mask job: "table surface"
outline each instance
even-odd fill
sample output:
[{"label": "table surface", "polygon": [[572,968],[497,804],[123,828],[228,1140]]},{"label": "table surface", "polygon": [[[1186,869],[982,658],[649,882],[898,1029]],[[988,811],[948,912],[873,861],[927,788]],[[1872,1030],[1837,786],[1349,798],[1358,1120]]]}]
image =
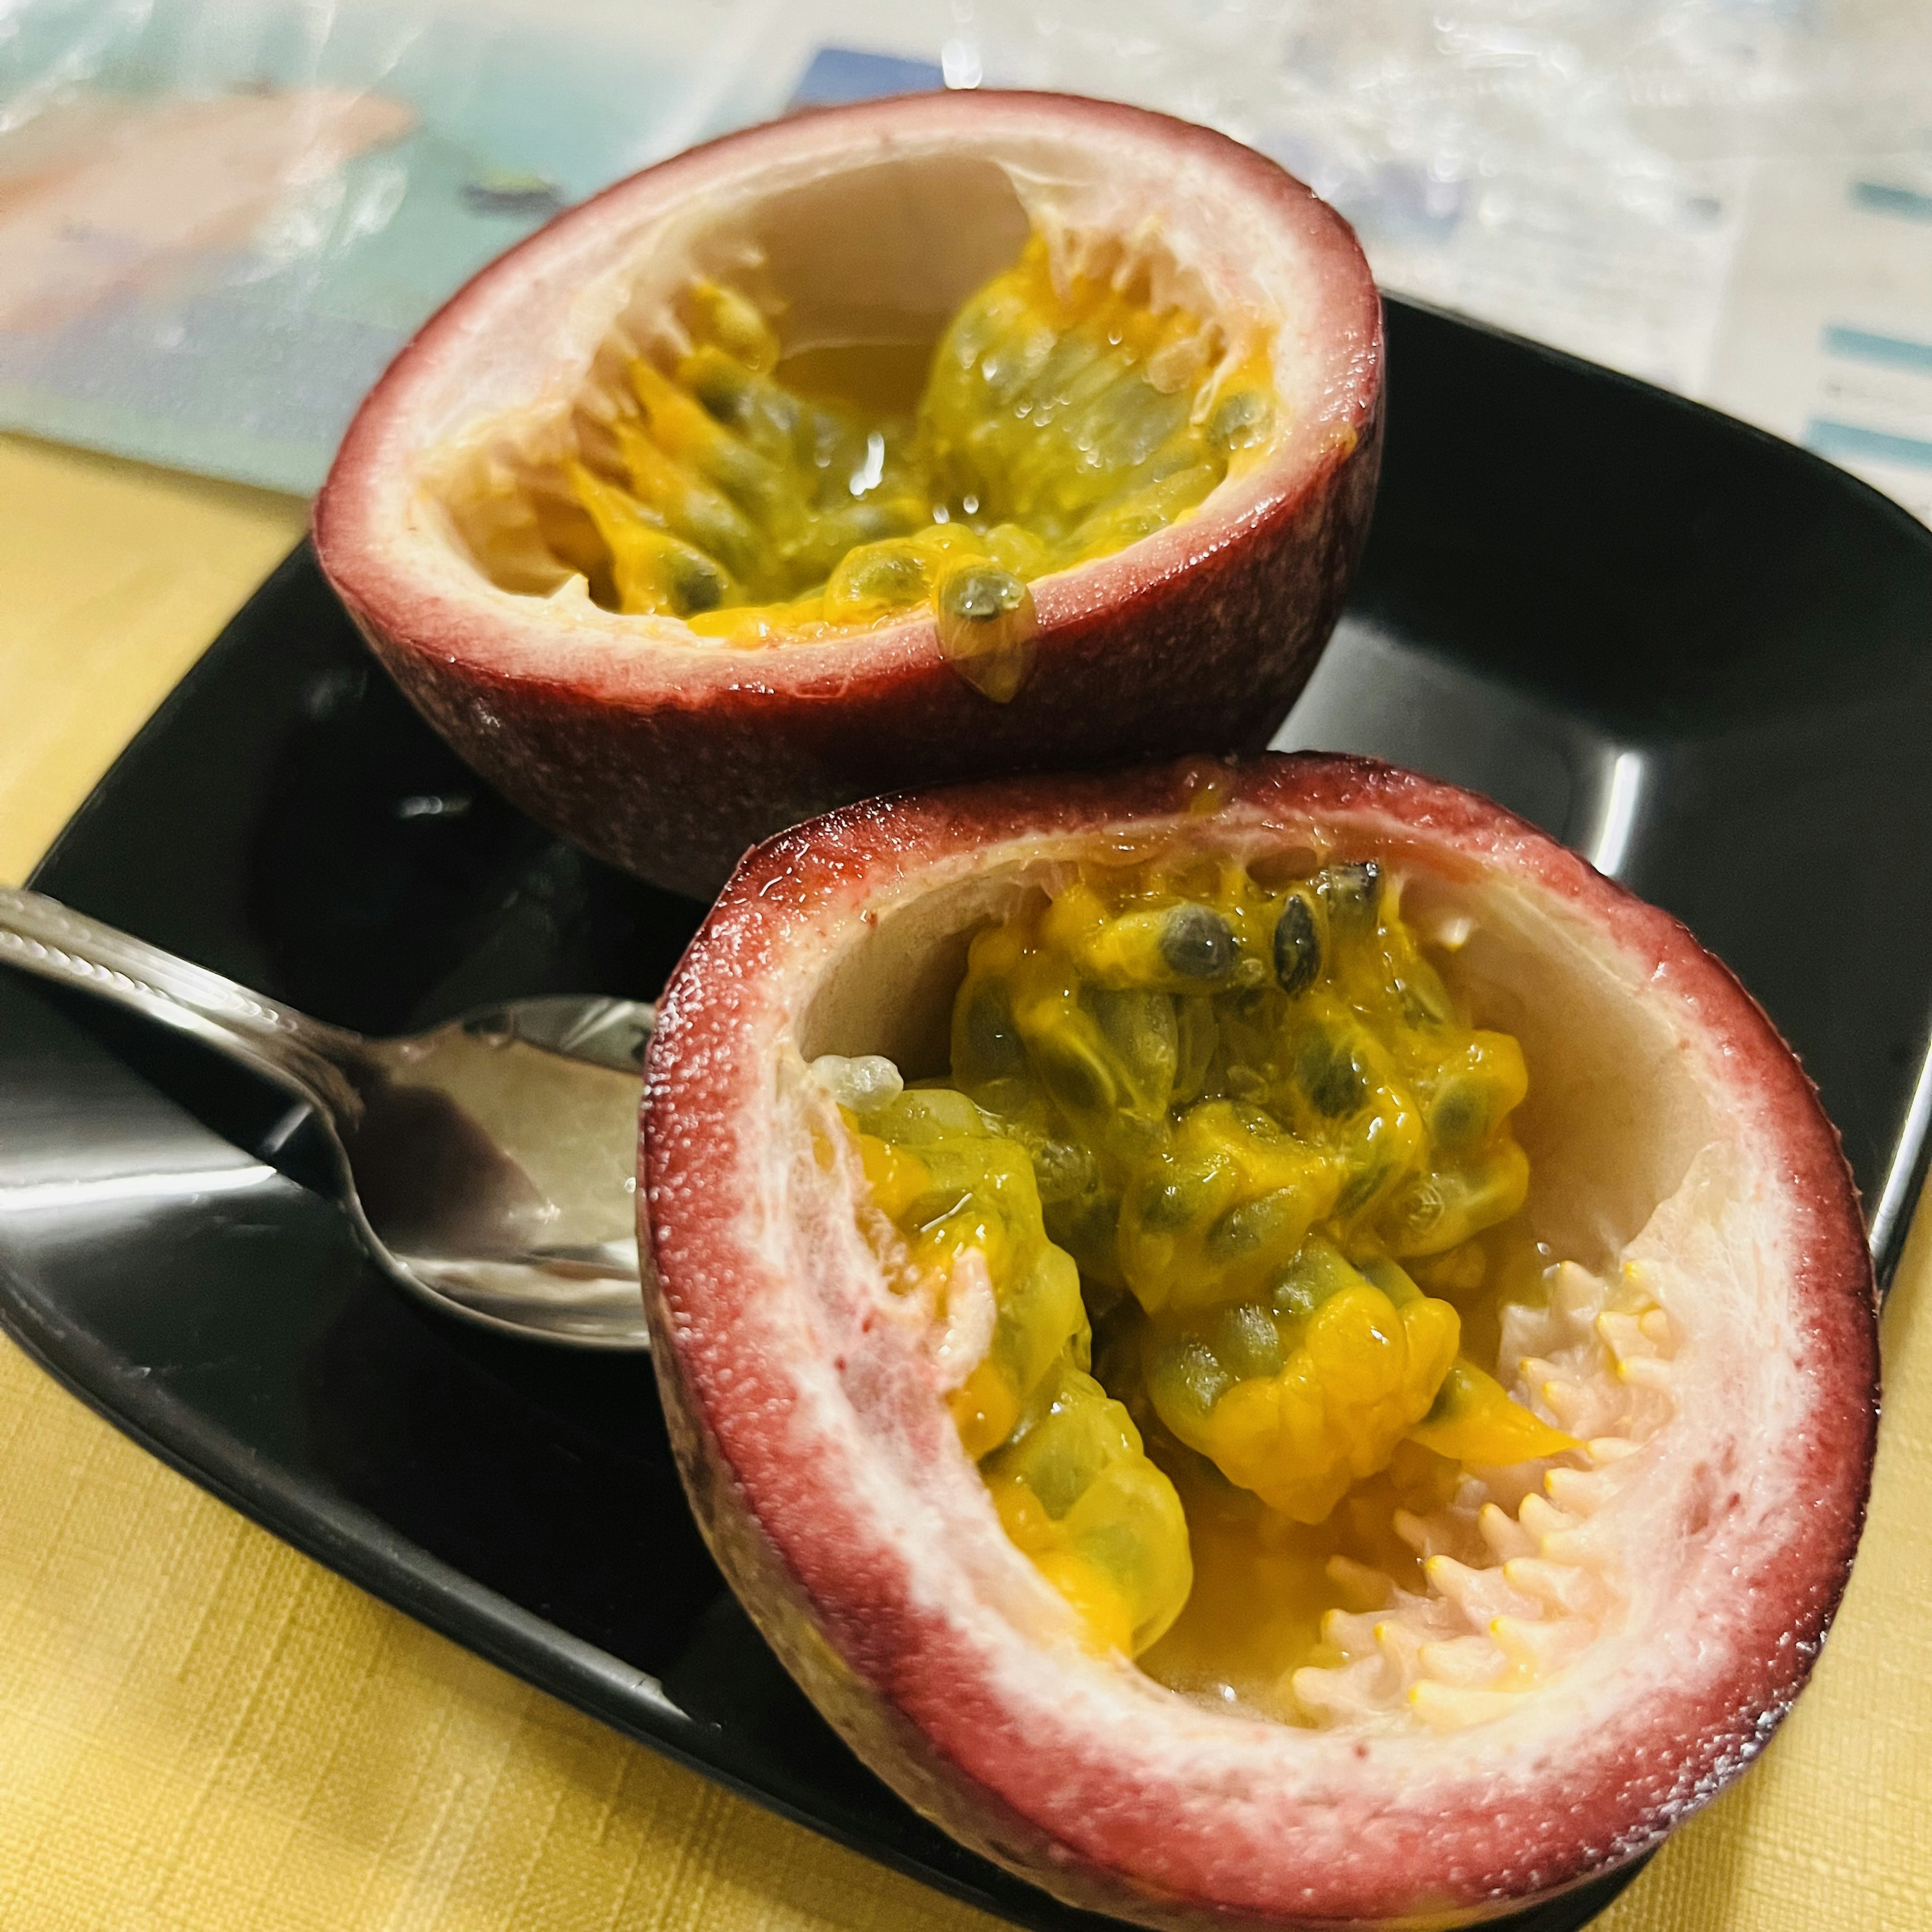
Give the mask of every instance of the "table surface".
[{"label": "table surface", "polygon": [[[524,1686],[289,1549],[135,1448],[0,1340],[0,1926],[25,1932],[591,1932],[592,1928],[991,1930],[992,1922],[759,1810]],[[1812,1688],[1755,1771],[1676,1837],[1600,1924],[1602,1932],[1923,1932],[1932,1886],[1932,1216],[1921,1216],[1886,1317],[1886,1412],[1865,1548]],[[298,501],[8,437],[0,444],[0,881],[19,880],[132,734],[304,526]]]}]

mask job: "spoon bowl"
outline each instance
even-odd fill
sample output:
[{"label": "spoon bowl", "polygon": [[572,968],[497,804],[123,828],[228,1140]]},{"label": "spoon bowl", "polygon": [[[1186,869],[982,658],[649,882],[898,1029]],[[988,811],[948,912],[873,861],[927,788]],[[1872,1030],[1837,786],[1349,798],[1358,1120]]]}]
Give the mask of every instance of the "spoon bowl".
[{"label": "spoon bowl", "polygon": [[374,1040],[314,1018],[30,891],[0,888],[0,962],[74,988],[175,1028],[280,1086],[296,1102],[276,1133],[278,1144],[313,1118],[329,1149],[338,1199],[376,1262],[398,1282],[438,1306],[488,1328],[579,1347],[639,1350],[650,1346],[643,1312],[635,1208],[640,1064],[656,1016],[650,1004],[598,996],[548,996],[496,1004],[414,1036]]}]

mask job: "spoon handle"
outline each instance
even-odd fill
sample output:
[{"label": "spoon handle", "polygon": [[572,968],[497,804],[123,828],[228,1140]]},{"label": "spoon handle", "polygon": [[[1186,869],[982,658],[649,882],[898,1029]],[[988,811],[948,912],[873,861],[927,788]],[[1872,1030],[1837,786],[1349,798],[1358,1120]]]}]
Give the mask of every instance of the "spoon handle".
[{"label": "spoon handle", "polygon": [[362,1038],[257,994],[233,982],[29,890],[0,887],[0,962],[76,988],[176,1028],[290,1089],[342,1126],[352,1126],[362,1111],[362,1101],[351,1071],[362,1056]]}]

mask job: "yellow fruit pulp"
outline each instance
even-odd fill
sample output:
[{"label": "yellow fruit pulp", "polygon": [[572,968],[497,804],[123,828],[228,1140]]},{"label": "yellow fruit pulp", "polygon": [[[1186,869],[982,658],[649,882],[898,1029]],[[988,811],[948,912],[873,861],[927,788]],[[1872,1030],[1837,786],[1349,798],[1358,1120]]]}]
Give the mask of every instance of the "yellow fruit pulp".
[{"label": "yellow fruit pulp", "polygon": [[829,635],[896,620],[918,604],[932,604],[951,652],[995,683],[1018,658],[1033,620],[1026,585],[1037,577],[1119,549],[1186,514],[1231,472],[1256,460],[1275,434],[1278,407],[1264,344],[1236,358],[1219,325],[1174,306],[1154,307],[1144,273],[1056,278],[1045,242],[1034,236],[1016,263],[969,297],[935,347],[915,406],[809,396],[781,380],[781,341],[763,312],[740,293],[708,282],[688,290],[681,318],[689,345],[670,367],[638,358],[605,447],[565,464],[565,504],[550,508],[546,536],[554,553],[612,608],[682,618],[698,634],[740,644]]},{"label": "yellow fruit pulp", "polygon": [[908,1091],[867,1114],[858,1142],[873,1203],[900,1232],[908,1283],[936,1275],[953,1296],[970,1290],[958,1268],[963,1256],[981,1256],[997,1307],[989,1347],[951,1400],[963,1445],[980,1464],[1008,1534],[1082,1612],[1096,1644],[1134,1652],[1165,1632],[1186,1598],[1190,1577],[1186,1525],[1172,1485],[1148,1459],[1134,1421],[1090,1375],[1091,1333],[1075,1263],[1046,1237],[1034,1166],[1024,1147],[997,1129],[965,1094],[944,1088]]},{"label": "yellow fruit pulp", "polygon": [[878,1220],[874,1233],[905,1285],[937,1280],[946,1298],[990,1289],[996,1312],[989,1347],[951,1400],[964,1447],[980,1465],[1007,1531],[1081,1611],[1096,1644],[1126,1650],[1175,1687],[1240,1698],[1318,1656],[1322,1616],[1349,1601],[1356,1572],[1407,1576],[1415,1562],[1392,1528],[1396,1512],[1441,1508],[1465,1466],[1512,1464],[1577,1446],[1510,1396],[1468,1351],[1492,1347],[1498,1299],[1534,1292],[1535,1252],[1521,1220],[1528,1167],[1508,1125],[1528,1083],[1515,1040],[1468,1024],[1408,926],[1380,867],[1358,862],[1268,882],[1234,859],[1188,854],[1112,865],[1094,862],[974,938],[952,1015],[951,1075],[849,1115]]}]

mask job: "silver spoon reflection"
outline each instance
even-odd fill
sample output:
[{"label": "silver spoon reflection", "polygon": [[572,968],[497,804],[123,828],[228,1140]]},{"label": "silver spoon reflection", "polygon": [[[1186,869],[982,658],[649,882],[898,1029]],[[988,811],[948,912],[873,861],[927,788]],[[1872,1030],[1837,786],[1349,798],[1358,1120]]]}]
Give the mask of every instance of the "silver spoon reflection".
[{"label": "silver spoon reflection", "polygon": [[512,1001],[412,1036],[376,1040],[322,1022],[28,891],[0,888],[0,962],[75,988],[172,1027],[270,1079],[314,1115],[333,1152],[341,1203],[376,1260],[403,1286],[480,1324],[557,1342],[600,1348],[646,1348],[634,1209],[640,1060],[656,1016],[650,1004],[598,997],[550,997]]}]

